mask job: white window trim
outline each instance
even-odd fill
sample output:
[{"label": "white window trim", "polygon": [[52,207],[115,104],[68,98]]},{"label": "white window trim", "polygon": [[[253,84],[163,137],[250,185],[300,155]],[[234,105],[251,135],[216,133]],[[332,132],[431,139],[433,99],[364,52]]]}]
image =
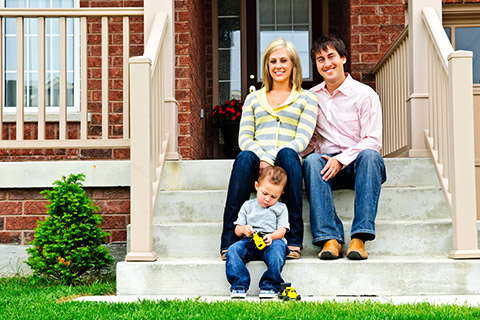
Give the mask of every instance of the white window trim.
[{"label": "white window trim", "polygon": [[[74,56],[74,97],[73,106],[68,106],[67,121],[70,122],[80,122],[81,118],[80,107],[80,50],[75,51],[79,51]],[[38,107],[24,107],[24,122],[38,122]],[[46,106],[46,122],[58,122],[60,119],[58,106]],[[16,123],[16,111],[10,111],[16,108],[7,107],[3,104],[1,107],[3,110],[3,117],[2,121],[5,123]],[[73,35],[74,39],[74,47],[77,49],[80,47],[80,40],[79,33],[74,31],[76,30],[80,30],[80,24],[79,19],[74,19],[74,30]],[[7,86],[3,85],[3,90],[2,94],[4,98],[2,103],[5,103],[6,92],[5,91]],[[74,0],[74,8],[80,8],[80,0]],[[5,61],[5,46],[1,54],[1,58]],[[5,0],[0,0],[0,7],[5,8]],[[5,40],[5,27],[3,27],[1,37]],[[4,76],[6,74],[4,63],[1,71]]]}]

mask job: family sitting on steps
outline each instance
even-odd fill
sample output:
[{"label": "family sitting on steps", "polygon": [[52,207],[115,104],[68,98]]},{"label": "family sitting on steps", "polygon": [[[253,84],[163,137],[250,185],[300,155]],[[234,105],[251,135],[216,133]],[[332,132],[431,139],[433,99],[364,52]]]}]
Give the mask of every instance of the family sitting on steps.
[{"label": "family sitting on steps", "polygon": [[[342,40],[334,37],[321,37],[315,41],[311,49],[311,57],[324,81],[309,90],[302,89],[302,72],[299,55],[291,42],[281,39],[274,40],[265,49],[262,61],[262,88],[249,94],[245,100],[240,124],[239,143],[242,151],[235,160],[231,173],[224,213],[220,253],[226,264],[226,271],[232,298],[245,298],[250,284],[250,276],[245,265],[250,260],[263,260],[268,267],[260,280],[260,298],[272,298],[277,296],[282,281],[281,272],[287,259],[300,259],[303,240],[302,197],[304,177],[306,191],[310,206],[310,220],[313,244],[320,247],[319,258],[325,260],[343,258],[343,245],[345,241],[343,225],[335,210],[332,194],[332,190],[349,188],[355,190],[355,207],[347,256],[350,260],[362,260],[368,258],[364,242],[375,239],[375,222],[381,186],[386,179],[385,164],[380,154],[382,129],[382,116],[379,98],[373,89],[353,79],[344,69],[347,58],[346,47]],[[263,231],[266,248],[259,250],[251,240],[252,233],[257,231]],[[257,193],[256,199],[248,200],[254,186]]]}]

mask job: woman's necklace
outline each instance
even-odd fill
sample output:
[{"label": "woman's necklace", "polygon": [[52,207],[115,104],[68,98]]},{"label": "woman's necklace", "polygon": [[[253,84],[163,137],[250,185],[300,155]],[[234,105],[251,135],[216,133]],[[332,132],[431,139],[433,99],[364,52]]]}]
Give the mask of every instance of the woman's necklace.
[{"label": "woman's necklace", "polygon": [[290,92],[288,91],[273,91],[273,90],[268,93],[268,98],[269,102],[277,107],[281,105],[282,103],[286,101],[286,100],[290,94]]}]

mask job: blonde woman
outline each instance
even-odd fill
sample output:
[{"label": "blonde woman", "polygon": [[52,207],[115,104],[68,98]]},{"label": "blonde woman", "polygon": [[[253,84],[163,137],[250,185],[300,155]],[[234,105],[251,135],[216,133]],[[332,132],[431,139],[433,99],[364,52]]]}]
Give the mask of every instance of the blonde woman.
[{"label": "blonde woman", "polygon": [[297,50],[291,42],[283,39],[276,39],[269,44],[265,50],[262,62],[262,88],[249,94],[246,98],[243,108],[239,134],[239,144],[242,151],[237,157],[234,163],[230,178],[224,214],[223,228],[221,240],[221,255],[224,260],[229,246],[241,239],[236,236],[234,231],[238,213],[243,203],[250,198],[252,188],[261,171],[266,167],[274,165],[282,167],[287,173],[288,179],[284,193],[281,198],[288,208],[290,229],[286,236],[288,247],[287,258],[300,258],[303,240],[302,197],[302,173],[300,153],[306,148],[314,131],[317,118],[317,98],[311,91],[301,89],[302,79],[302,72],[300,60]]}]

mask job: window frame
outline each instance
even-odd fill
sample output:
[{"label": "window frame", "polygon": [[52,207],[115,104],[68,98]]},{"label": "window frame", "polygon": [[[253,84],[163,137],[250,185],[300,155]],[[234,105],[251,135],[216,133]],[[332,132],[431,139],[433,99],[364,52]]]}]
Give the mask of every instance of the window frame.
[{"label": "window frame", "polygon": [[[69,37],[73,37],[73,70],[67,68],[67,80],[69,73],[73,73],[73,105],[67,105],[67,121],[80,121],[80,35],[78,31],[80,30],[80,22],[78,18],[67,18],[67,28],[66,41],[69,42]],[[4,98],[2,108],[4,123],[12,122],[16,122],[16,106],[6,106],[6,76],[7,72],[5,63],[2,63],[2,71],[4,84],[2,94]],[[38,120],[38,106],[28,106],[28,96],[27,98],[24,107],[24,122],[34,122]],[[49,106],[47,102],[45,108],[47,122],[54,122],[59,121],[59,113],[60,107],[57,105]],[[25,42],[29,37],[38,37],[38,33],[30,33],[27,27],[29,23],[25,18],[24,22],[24,49],[27,56],[23,65],[28,64],[28,55],[33,54],[27,51],[27,45]],[[54,23],[52,19],[45,19],[45,56],[48,60],[47,50],[47,38],[53,39],[60,34],[53,32],[47,33],[48,23],[52,30]],[[27,70],[30,68],[24,68],[24,84],[28,84],[28,78],[27,74],[35,73],[35,70]],[[5,27],[6,19],[2,20],[2,42],[4,43],[7,36]],[[52,68],[46,69],[47,61],[45,61],[45,75],[58,73],[60,71]],[[4,45],[1,54],[1,58],[6,62],[6,46]],[[80,8],[80,0],[73,0],[73,8]],[[73,20],[71,24],[74,30],[68,30],[69,19]],[[5,0],[0,0],[0,8],[5,8]],[[51,39],[50,44],[50,52],[56,46]],[[51,9],[53,4],[54,0],[49,0]],[[48,99],[46,87],[45,99]],[[34,20],[38,21],[38,18],[27,18]],[[38,62],[36,71],[38,76]],[[26,0],[26,6],[30,0]],[[34,57],[38,54],[33,53]],[[28,95],[28,87],[26,89]]]}]

